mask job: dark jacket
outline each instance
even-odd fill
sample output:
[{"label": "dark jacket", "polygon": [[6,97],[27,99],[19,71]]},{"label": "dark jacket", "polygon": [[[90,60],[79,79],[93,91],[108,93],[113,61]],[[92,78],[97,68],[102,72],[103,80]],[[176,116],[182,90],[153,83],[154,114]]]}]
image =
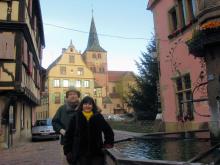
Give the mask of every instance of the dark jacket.
[{"label": "dark jacket", "polygon": [[[69,153],[70,152],[78,151],[79,156],[99,156],[103,155],[102,149],[104,144],[109,144],[113,146],[114,138],[114,134],[111,128],[104,118],[101,114],[97,112],[91,117],[89,121],[87,121],[82,112],[78,111],[77,113],[70,122],[70,124],[65,136],[64,143],[64,153],[65,155]],[[76,119],[77,119],[79,128],[78,126],[77,134],[79,137],[79,144],[76,146],[72,145],[74,144],[75,135]],[[103,143],[102,136],[102,131],[104,134],[104,141]],[[73,148],[75,147],[79,146],[78,147],[80,148]],[[78,114],[78,120],[77,118]]]},{"label": "dark jacket", "polygon": [[[61,106],[60,106],[57,111],[55,115],[52,120],[53,129],[58,133],[60,133],[60,129],[64,129],[67,130],[71,119],[74,115],[76,112],[76,110],[75,110],[78,105],[78,104],[71,106],[69,104],[65,104]],[[62,146],[63,144],[63,135],[61,135],[61,140],[60,142]]]}]

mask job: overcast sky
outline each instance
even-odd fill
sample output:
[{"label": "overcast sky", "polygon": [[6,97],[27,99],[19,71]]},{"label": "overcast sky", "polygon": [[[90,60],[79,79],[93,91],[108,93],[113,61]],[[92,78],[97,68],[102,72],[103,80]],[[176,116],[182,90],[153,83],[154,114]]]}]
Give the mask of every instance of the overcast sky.
[{"label": "overcast sky", "polygon": [[138,59],[141,55],[141,52],[146,52],[146,47],[153,32],[153,17],[151,12],[146,9],[148,0],[67,0],[63,1],[57,0],[40,0],[43,20],[46,46],[44,50],[43,61],[42,65],[46,68],[60,55],[62,48],[68,48],[71,39],[77,50],[83,52],[87,45],[90,26],[92,15],[92,9],[100,44],[107,52],[108,60],[108,70],[126,70],[133,71],[137,73],[137,69],[134,61]]}]

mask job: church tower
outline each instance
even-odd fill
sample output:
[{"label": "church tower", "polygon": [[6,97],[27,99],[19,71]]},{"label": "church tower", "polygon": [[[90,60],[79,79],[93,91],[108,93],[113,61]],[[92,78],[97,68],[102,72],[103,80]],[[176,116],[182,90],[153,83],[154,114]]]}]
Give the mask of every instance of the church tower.
[{"label": "church tower", "polygon": [[108,74],[107,65],[107,51],[105,50],[100,46],[98,37],[97,33],[93,16],[92,17],[88,41],[87,47],[82,56],[86,64],[94,74],[95,78],[96,85],[101,87],[102,89],[102,96],[106,96],[107,94],[107,85],[108,79],[107,72]]}]

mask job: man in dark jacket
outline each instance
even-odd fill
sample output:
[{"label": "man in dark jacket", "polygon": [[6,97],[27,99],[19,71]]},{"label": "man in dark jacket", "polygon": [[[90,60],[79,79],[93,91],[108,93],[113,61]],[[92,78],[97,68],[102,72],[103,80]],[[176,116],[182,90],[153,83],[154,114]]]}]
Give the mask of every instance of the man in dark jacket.
[{"label": "man in dark jacket", "polygon": [[77,107],[79,103],[80,93],[78,90],[74,89],[69,89],[66,93],[66,100],[65,104],[59,107],[55,115],[52,120],[52,122],[53,128],[56,132],[61,134],[61,138],[60,142],[62,146],[63,144],[63,139],[67,129],[68,129],[69,123],[71,119],[74,115],[76,112],[76,107]]}]

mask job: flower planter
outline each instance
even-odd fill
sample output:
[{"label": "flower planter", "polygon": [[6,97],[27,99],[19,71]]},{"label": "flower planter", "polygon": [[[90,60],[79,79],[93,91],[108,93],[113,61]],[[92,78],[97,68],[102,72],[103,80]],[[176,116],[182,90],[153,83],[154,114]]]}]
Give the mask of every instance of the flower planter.
[{"label": "flower planter", "polygon": [[204,57],[206,51],[210,46],[219,44],[220,46],[220,29],[219,27],[217,28],[201,30],[198,30],[192,39],[189,40],[185,43],[188,45],[189,53],[197,57]]}]

